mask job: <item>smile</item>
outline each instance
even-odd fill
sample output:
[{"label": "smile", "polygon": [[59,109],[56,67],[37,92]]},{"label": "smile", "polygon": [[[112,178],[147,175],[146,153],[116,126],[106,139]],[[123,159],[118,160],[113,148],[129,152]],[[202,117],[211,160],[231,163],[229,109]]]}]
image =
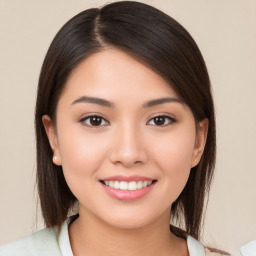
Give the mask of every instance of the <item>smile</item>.
[{"label": "smile", "polygon": [[104,179],[100,180],[100,182],[107,193],[107,194],[113,198],[120,200],[128,201],[132,201],[137,200],[149,193],[153,188],[157,181],[146,177],[136,176],[127,177],[123,176],[113,176],[106,179]]},{"label": "smile", "polygon": [[114,180],[116,181],[102,181],[104,184],[105,185],[115,189],[125,190],[132,191],[138,190],[146,187],[151,185],[153,182],[153,180],[147,181],[146,180],[142,181],[134,181],[128,182],[124,181],[120,181]]}]

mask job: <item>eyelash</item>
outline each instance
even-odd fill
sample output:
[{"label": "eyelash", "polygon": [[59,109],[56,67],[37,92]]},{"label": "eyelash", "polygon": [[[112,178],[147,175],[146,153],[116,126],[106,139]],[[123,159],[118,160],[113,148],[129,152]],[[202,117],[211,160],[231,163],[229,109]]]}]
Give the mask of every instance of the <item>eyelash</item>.
[{"label": "eyelash", "polygon": [[[155,122],[157,118],[164,118],[164,120],[165,120],[163,125],[155,125],[159,127],[164,127],[172,125],[175,123],[176,123],[176,119],[175,119],[172,117],[165,115],[158,115],[150,119],[147,123],[147,125],[150,121],[155,120]],[[168,123],[166,123],[166,120],[168,120]]]},{"label": "eyelash", "polygon": [[[87,116],[81,119],[80,122],[89,127],[96,128],[101,126],[105,126],[109,125],[109,123],[106,119],[99,115],[89,115],[91,116]],[[165,115],[159,115],[150,119],[146,124],[148,124],[152,121],[155,120],[155,122],[157,118],[164,118],[164,124],[160,125],[154,125],[152,126],[165,127],[171,125],[172,125],[177,122],[176,119],[173,118],[169,116]],[[100,124],[98,125],[92,125],[91,120],[92,122],[92,118],[97,118],[96,122],[97,121],[100,121]],[[101,125],[102,122],[103,121],[107,124]],[[86,121],[89,120],[90,124],[87,124]],[[166,123],[166,120],[168,120],[168,123]],[[152,125],[151,123],[150,125]]]},{"label": "eyelash", "polygon": [[[91,116],[87,116],[81,119],[80,122],[87,126],[94,128],[96,128],[100,126],[106,126],[110,123],[107,121],[106,120],[106,119],[99,115],[89,115]],[[96,118],[101,120],[102,121],[100,122],[101,124],[103,119],[106,124],[102,125],[93,125],[91,124],[92,118]],[[87,124],[86,121],[89,120],[90,124]]]}]

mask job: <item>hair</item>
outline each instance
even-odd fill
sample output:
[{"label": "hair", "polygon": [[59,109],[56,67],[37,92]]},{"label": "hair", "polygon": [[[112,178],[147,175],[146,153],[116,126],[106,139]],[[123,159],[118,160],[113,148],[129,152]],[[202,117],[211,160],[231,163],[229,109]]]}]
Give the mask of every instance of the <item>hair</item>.
[{"label": "hair", "polygon": [[49,48],[43,63],[39,79],[35,116],[37,156],[37,182],[43,217],[47,227],[56,226],[60,227],[77,201],[76,197],[71,192],[65,180],[61,166],[54,165],[52,161],[52,152],[42,121],[42,116],[48,114],[55,125],[56,117],[56,109],[60,96],[71,73],[82,61],[92,54],[111,48],[120,50],[130,55],[153,70],[166,80],[172,88],[192,111],[196,126],[206,117],[209,121],[209,126],[207,139],[203,155],[198,165],[191,170],[187,184],[171,208],[171,215],[181,227],[170,226],[170,230],[176,235],[183,238],[190,235],[199,240],[201,232],[205,206],[207,200],[215,163],[216,149],[215,119],[213,99],[212,100],[210,80],[204,60],[196,43],[187,31],[176,21],[168,15],[153,7],[142,3],[130,1],[122,1],[106,5],[101,8],[94,8],[83,11],[72,18],[58,31]]}]

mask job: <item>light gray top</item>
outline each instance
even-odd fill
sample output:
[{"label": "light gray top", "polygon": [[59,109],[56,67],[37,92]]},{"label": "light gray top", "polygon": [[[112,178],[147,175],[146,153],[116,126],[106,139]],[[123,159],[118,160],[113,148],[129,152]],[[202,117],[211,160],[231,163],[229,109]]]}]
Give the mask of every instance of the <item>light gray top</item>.
[{"label": "light gray top", "polygon": [[[43,229],[23,238],[9,243],[5,245],[0,247],[0,256],[50,256],[73,256],[68,233],[68,226],[71,219],[67,219],[63,224],[60,231],[59,236],[56,227]],[[199,242],[190,236],[188,236],[187,241],[190,256],[205,256],[205,250],[203,245]]]}]

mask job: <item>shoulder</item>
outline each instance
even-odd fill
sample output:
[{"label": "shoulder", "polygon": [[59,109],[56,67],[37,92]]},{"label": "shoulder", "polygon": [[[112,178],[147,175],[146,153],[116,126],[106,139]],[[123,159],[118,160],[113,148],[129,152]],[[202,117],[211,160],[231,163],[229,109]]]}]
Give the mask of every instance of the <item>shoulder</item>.
[{"label": "shoulder", "polygon": [[47,228],[42,230],[41,230],[23,238],[9,243],[0,247],[0,256],[30,256],[35,255],[39,256],[44,255],[61,255],[59,250],[57,238],[57,229],[55,228]]},{"label": "shoulder", "polygon": [[226,253],[218,250],[210,249],[205,247],[198,241],[192,237],[190,236],[188,236],[187,239],[187,243],[189,251],[190,256],[219,256],[230,255]]}]

